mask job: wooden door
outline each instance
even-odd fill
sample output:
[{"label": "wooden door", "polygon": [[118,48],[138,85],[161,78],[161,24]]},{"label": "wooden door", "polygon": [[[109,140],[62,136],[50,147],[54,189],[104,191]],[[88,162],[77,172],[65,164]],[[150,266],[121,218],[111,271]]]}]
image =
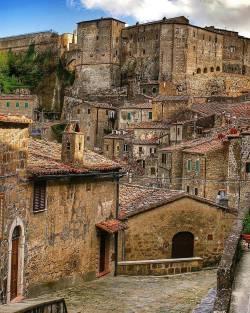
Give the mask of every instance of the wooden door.
[{"label": "wooden door", "polygon": [[100,248],[99,265],[99,271],[100,273],[105,272],[106,264],[106,237],[105,233],[101,233],[100,238]]},{"label": "wooden door", "polygon": [[192,233],[186,232],[179,232],[181,233],[177,233],[173,238],[172,243],[172,258],[189,258],[193,257],[194,245],[194,237]]},{"label": "wooden door", "polygon": [[10,292],[11,300],[17,297],[18,293],[17,287],[18,283],[18,256],[19,242],[19,238],[16,238],[12,240],[12,245],[11,264],[11,288]]}]

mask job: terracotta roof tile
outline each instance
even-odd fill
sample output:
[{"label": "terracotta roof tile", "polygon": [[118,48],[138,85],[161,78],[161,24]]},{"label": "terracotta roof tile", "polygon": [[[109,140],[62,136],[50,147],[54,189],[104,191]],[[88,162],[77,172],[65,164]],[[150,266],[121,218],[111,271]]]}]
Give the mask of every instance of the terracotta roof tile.
[{"label": "terracotta roof tile", "polygon": [[84,152],[83,163],[80,165],[76,164],[72,165],[66,164],[61,161],[61,144],[46,141],[42,140],[38,140],[30,139],[29,143],[28,164],[28,170],[29,174],[37,176],[48,175],[53,175],[78,174],[89,173],[93,171],[99,171],[104,172],[109,171],[116,170],[120,169],[120,165],[94,152],[88,150]]},{"label": "terracotta roof tile", "polygon": [[165,122],[157,121],[150,121],[146,122],[136,123],[130,125],[129,127],[135,129],[168,129],[169,127],[169,123]]},{"label": "terracotta roof tile", "polygon": [[183,151],[186,153],[206,154],[207,153],[212,152],[225,148],[225,143],[220,139],[215,139],[208,141],[194,146],[186,149]]},{"label": "terracotta roof tile", "polygon": [[96,226],[97,228],[112,234],[118,232],[119,230],[123,230],[127,228],[127,225],[119,220],[115,219],[111,219],[109,220],[103,221],[99,223],[96,224]]},{"label": "terracotta roof tile", "polygon": [[0,114],[0,122],[8,123],[25,124],[31,124],[33,121],[24,116],[14,115]]}]

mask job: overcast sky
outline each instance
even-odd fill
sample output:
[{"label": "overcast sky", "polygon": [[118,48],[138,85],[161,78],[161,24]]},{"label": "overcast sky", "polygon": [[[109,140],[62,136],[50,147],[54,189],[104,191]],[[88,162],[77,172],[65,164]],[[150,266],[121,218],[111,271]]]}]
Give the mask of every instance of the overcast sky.
[{"label": "overcast sky", "polygon": [[172,17],[180,15],[185,15],[195,24],[203,26],[206,25],[216,25],[217,27],[238,30],[244,35],[250,36],[250,0],[114,0],[81,0],[81,5],[89,9],[95,9],[99,8],[119,17],[121,15],[125,15],[130,16],[139,21],[145,21],[159,19],[165,16],[168,17]]},{"label": "overcast sky", "polygon": [[73,31],[79,21],[98,18],[108,16],[112,16],[123,20],[129,24],[135,23],[137,21],[142,22],[160,19],[165,16],[168,17],[183,15],[187,16],[193,24],[200,26],[207,26],[214,25],[217,27],[235,30],[240,32],[240,34],[250,37],[250,0],[21,0],[0,0],[0,37],[17,34],[38,31],[52,29],[60,33]]}]

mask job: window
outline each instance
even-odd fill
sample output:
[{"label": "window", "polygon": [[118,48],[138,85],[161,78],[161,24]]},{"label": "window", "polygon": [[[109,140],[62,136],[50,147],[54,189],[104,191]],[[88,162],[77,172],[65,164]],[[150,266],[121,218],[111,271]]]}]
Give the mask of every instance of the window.
[{"label": "window", "polygon": [[155,167],[151,167],[150,172],[152,176],[156,174],[156,172]]},{"label": "window", "polygon": [[106,111],[106,115],[108,115],[109,111],[107,109]]},{"label": "window", "polygon": [[177,127],[177,134],[179,137],[180,133],[180,129],[181,128]]},{"label": "window", "polygon": [[82,147],[81,143],[79,143],[79,151],[81,151],[81,147]]},{"label": "window", "polygon": [[131,112],[128,112],[127,115],[127,120],[131,120]]},{"label": "window", "polygon": [[68,150],[70,150],[71,146],[69,141],[67,141],[66,148]]},{"label": "window", "polygon": [[201,74],[201,69],[199,67],[197,70],[197,74]]},{"label": "window", "polygon": [[220,71],[220,67],[218,65],[216,68],[216,71]]},{"label": "window", "polygon": [[146,52],[144,48],[143,50],[143,54],[144,56]]},{"label": "window", "polygon": [[210,69],[211,72],[214,72],[214,68],[212,66]]},{"label": "window", "polygon": [[124,152],[127,152],[128,150],[128,145],[126,144],[124,144],[123,149]]},{"label": "window", "polygon": [[77,109],[77,114],[80,114],[80,109]]},{"label": "window", "polygon": [[162,154],[162,164],[166,164],[167,162],[167,155],[166,154]]},{"label": "window", "polygon": [[24,108],[28,108],[29,107],[29,103],[26,102],[24,106],[26,107]]},{"label": "window", "polygon": [[246,163],[246,173],[250,173],[250,163]]},{"label": "window", "polygon": [[148,119],[151,120],[152,120],[152,112],[148,112]]},{"label": "window", "polygon": [[157,90],[156,87],[153,87],[152,90],[153,93],[155,94]]},{"label": "window", "polygon": [[20,107],[19,106],[19,102],[16,102],[16,108]]},{"label": "window", "polygon": [[146,94],[146,90],[147,89],[143,88],[143,94]]},{"label": "window", "polygon": [[212,234],[208,234],[207,239],[208,241],[212,241],[213,239],[213,235]]},{"label": "window", "polygon": [[189,173],[192,169],[192,160],[190,159],[188,160],[187,161],[187,171],[189,171]]},{"label": "window", "polygon": [[6,105],[6,107],[10,107],[10,102],[7,102]]},{"label": "window", "polygon": [[120,150],[120,146],[118,144],[116,147],[117,152],[121,151]]},{"label": "window", "polygon": [[190,187],[188,185],[186,188],[187,193],[190,193]]},{"label": "window", "polygon": [[143,154],[143,147],[139,147],[139,153],[142,154]]},{"label": "window", "polygon": [[204,68],[203,73],[207,73],[208,72],[207,68]]},{"label": "window", "polygon": [[91,183],[86,183],[86,191],[91,191],[91,187],[92,187]]},{"label": "window", "polygon": [[106,151],[109,151],[109,145],[106,145]]},{"label": "window", "polygon": [[88,137],[87,135],[87,141],[91,140],[90,139],[89,135]]},{"label": "window", "polygon": [[88,112],[89,115],[91,112],[91,110],[89,108],[87,112]]},{"label": "window", "polygon": [[198,193],[198,188],[195,188],[194,191],[194,193],[197,197]]},{"label": "window", "polygon": [[99,36],[96,36],[96,40],[99,40]]},{"label": "window", "polygon": [[198,174],[200,171],[200,160],[196,160],[195,163],[195,170]]},{"label": "window", "polygon": [[33,207],[33,212],[37,212],[44,211],[46,208],[46,181],[38,181],[34,183],[34,188]]}]

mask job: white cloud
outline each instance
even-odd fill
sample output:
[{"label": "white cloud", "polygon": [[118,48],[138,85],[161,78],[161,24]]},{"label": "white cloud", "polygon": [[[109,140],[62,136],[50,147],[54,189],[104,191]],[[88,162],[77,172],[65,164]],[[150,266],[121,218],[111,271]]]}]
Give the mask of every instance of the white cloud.
[{"label": "white cloud", "polygon": [[[210,25],[214,25],[217,27],[225,28],[239,31],[242,34],[250,37],[250,0],[78,0],[86,9],[101,9],[114,17],[129,16],[134,18],[140,22],[143,22],[151,20],[160,19],[165,16],[168,17],[172,17],[180,15],[185,15],[194,23],[201,26]],[[68,0],[66,1],[75,3],[76,0]]]}]

